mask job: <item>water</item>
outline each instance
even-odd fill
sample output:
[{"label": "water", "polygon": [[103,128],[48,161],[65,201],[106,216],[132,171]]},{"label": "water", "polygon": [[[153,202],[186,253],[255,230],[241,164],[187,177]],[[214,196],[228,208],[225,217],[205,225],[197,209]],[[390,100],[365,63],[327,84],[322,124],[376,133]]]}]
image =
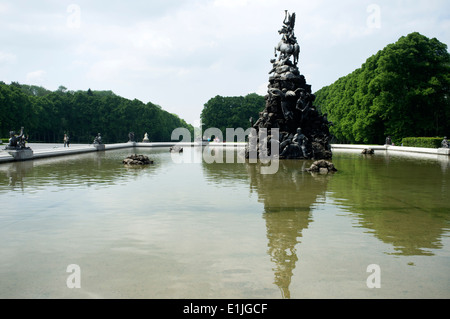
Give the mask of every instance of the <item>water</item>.
[{"label": "water", "polygon": [[[277,174],[262,175],[258,164],[237,163],[177,162],[201,158],[201,149],[187,148],[180,154],[170,154],[167,149],[138,148],[109,151],[15,163],[0,164],[0,298],[450,298],[450,242],[449,237],[450,205],[450,165],[447,158],[378,153],[368,156],[353,152],[334,152],[333,162],[339,170],[333,175],[313,175],[303,171],[312,161],[281,161]],[[120,162],[131,153],[145,154],[154,160],[154,165],[143,168],[127,168]],[[65,271],[70,264],[79,265],[81,288],[68,288],[66,281],[72,273]],[[367,266],[378,265],[380,288],[369,288]]]}]

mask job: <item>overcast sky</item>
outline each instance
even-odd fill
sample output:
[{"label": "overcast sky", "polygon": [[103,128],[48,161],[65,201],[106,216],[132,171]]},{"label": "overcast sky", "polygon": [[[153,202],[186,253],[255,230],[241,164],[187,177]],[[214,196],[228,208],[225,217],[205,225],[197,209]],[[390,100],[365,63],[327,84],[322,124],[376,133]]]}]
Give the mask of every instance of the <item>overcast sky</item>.
[{"label": "overcast sky", "polygon": [[278,32],[282,25],[285,10],[296,13],[295,33],[301,48],[299,64],[300,71],[315,91],[360,67],[365,60],[388,44],[397,41],[400,37],[416,31],[430,38],[435,37],[445,44],[450,45],[450,0],[379,1],[349,0],[332,1],[272,0],[128,0],[88,1],[66,0],[28,1],[22,0],[0,1],[0,80],[8,83],[15,81],[25,84],[39,85],[55,91],[61,84],[71,90],[111,90],[117,95],[160,105],[163,109],[176,114],[191,124],[197,125],[203,105],[213,96],[243,96],[249,93],[265,94],[275,46],[281,38]]}]

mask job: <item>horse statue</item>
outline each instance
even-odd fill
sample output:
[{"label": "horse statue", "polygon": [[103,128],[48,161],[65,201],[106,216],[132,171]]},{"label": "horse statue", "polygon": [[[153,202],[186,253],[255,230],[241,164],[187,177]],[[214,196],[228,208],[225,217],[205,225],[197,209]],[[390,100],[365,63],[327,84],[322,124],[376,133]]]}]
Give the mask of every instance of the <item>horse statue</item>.
[{"label": "horse statue", "polygon": [[281,40],[278,44],[274,49],[275,57],[277,57],[277,51],[279,51],[280,55],[278,60],[284,59],[288,59],[292,54],[294,60],[293,62],[295,66],[296,65],[297,65],[299,57],[300,49],[300,47],[297,42],[293,44],[285,42],[284,40]]},{"label": "horse statue", "polygon": [[282,39],[274,49],[275,57],[277,57],[277,51],[280,51],[280,56],[278,60],[291,58],[290,57],[292,54],[294,58],[294,65],[297,64],[300,51],[300,47],[297,42],[296,38],[294,34],[295,18],[296,18],[295,13],[290,15],[286,9],[285,11],[285,18],[283,22],[284,26],[278,32],[283,35]]}]

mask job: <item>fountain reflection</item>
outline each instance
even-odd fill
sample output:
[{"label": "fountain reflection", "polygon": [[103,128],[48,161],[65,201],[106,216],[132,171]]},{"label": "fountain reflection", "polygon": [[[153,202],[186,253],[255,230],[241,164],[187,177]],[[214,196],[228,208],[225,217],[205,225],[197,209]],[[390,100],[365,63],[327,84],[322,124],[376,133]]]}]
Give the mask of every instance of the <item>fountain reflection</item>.
[{"label": "fountain reflection", "polygon": [[266,224],[266,231],[268,242],[268,248],[267,252],[271,260],[275,265],[273,269],[275,278],[274,283],[280,288],[282,298],[290,298],[290,292],[289,288],[295,267],[299,259],[298,245],[301,241],[303,230],[308,228],[313,221],[311,212],[315,206],[323,197],[326,191],[328,180],[333,177],[329,175],[318,175],[314,176],[303,170],[311,165],[312,161],[304,161],[281,160],[277,174],[261,174],[261,164],[238,164],[216,163],[203,163],[203,168],[206,173],[207,180],[224,185],[239,182],[249,184],[251,192],[257,192],[258,201],[264,204],[264,210],[262,216]]},{"label": "fountain reflection", "polygon": [[266,222],[268,245],[268,253],[275,265],[274,269],[275,283],[279,288],[283,298],[290,298],[289,288],[294,269],[299,258],[297,249],[301,239],[303,230],[308,228],[309,224],[313,221],[311,212],[319,198],[323,198],[326,190],[328,181],[331,176],[313,176],[303,170],[310,165],[310,161],[298,161],[282,160],[277,174],[261,175],[258,165],[247,164],[247,170],[250,177],[252,189],[256,190],[260,201],[264,203],[264,210],[263,217]]}]

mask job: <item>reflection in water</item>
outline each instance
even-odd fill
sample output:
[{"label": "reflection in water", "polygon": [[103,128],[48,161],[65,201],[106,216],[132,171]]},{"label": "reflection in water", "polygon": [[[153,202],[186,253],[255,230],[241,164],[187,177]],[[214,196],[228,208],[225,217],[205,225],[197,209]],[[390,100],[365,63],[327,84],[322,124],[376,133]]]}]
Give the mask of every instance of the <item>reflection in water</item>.
[{"label": "reflection in water", "polygon": [[160,167],[159,155],[164,150],[159,150],[151,154],[156,159],[153,165],[145,167],[145,171],[140,167],[126,167],[116,163],[121,163],[124,152],[131,154],[137,151],[131,149],[127,151],[115,152],[96,152],[84,154],[41,159],[31,161],[15,162],[7,163],[0,165],[0,192],[19,189],[23,191],[31,192],[43,188],[53,187],[55,190],[71,188],[77,188],[81,185],[99,187],[117,184],[124,183],[131,178],[136,178],[142,174],[150,174]]},{"label": "reflection in water", "polygon": [[289,287],[295,266],[299,258],[296,247],[302,236],[302,231],[307,228],[312,221],[311,210],[318,198],[325,193],[329,176],[319,176],[315,178],[309,173],[303,171],[309,161],[297,161],[281,160],[278,172],[274,174],[260,175],[258,165],[247,165],[248,172],[251,179],[251,187],[258,192],[259,199],[264,203],[264,212],[263,217],[266,222],[268,245],[268,253],[275,264],[274,272],[275,278],[275,283],[280,289],[283,298],[290,298]]},{"label": "reflection in water", "polygon": [[300,258],[299,245],[303,230],[308,228],[312,220],[312,210],[323,202],[327,193],[327,200],[350,213],[358,222],[355,226],[363,229],[391,247],[393,251],[386,254],[407,256],[434,255],[436,250],[443,247],[442,239],[448,234],[450,203],[448,199],[450,179],[449,163],[429,158],[381,155],[365,156],[359,153],[342,153],[334,157],[333,162],[338,169],[337,174],[317,177],[303,171],[310,166],[311,161],[280,161],[280,168],[276,174],[261,175],[259,165],[253,164],[236,165],[212,163],[203,165],[208,179],[226,183],[233,179],[238,180],[243,184],[249,183],[251,191],[256,191],[259,201],[264,204],[263,217],[266,223],[268,243],[268,253],[274,263],[275,284],[280,288],[283,297],[290,298],[289,288],[294,269]]},{"label": "reflection in water", "polygon": [[[74,296],[64,285],[66,262],[80,262],[92,275],[84,281],[97,296],[171,298],[176,297],[232,297],[253,298],[280,297],[279,289],[283,298],[299,297],[444,297],[448,296],[448,232],[450,204],[448,200],[450,177],[449,165],[434,159],[410,159],[377,153],[373,156],[335,152],[333,161],[339,171],[333,175],[315,176],[303,171],[312,161],[281,161],[277,174],[261,174],[260,165],[244,163],[218,163],[174,164],[175,159],[201,158],[201,149],[186,149],[182,154],[170,154],[167,149],[127,149],[0,165],[0,198],[3,204],[0,216],[0,257],[0,296]],[[383,289],[366,289],[365,273],[368,263],[379,263],[383,270]],[[156,163],[143,169],[126,168],[120,161],[135,152],[147,154]],[[61,275],[63,285],[44,286]]]},{"label": "reflection in water", "polygon": [[332,180],[329,185],[329,189],[338,204],[354,213],[358,219],[360,227],[366,228],[382,241],[393,246],[395,255],[411,256],[416,255],[434,255],[433,250],[442,248],[442,238],[448,230],[448,224],[450,208],[449,195],[450,172],[442,167],[448,167],[448,161],[444,163],[437,160],[417,157],[393,156],[383,154],[372,156],[345,153],[335,158],[335,164],[339,169],[339,177]]},{"label": "reflection in water", "polygon": [[332,176],[326,176],[320,175],[315,177],[303,170],[311,165],[311,161],[299,161],[281,160],[277,174],[260,174],[261,168],[259,164],[239,164],[213,163],[209,164],[203,163],[203,167],[208,180],[227,184],[227,182],[234,179],[250,185],[251,191],[256,191],[258,195],[258,200],[264,204],[263,217],[266,223],[268,246],[268,253],[275,266],[273,270],[275,278],[274,282],[279,288],[283,298],[290,298],[289,286],[293,275],[293,271],[299,258],[296,246],[300,241],[303,230],[307,228],[312,221],[311,214],[311,209],[317,202],[319,197],[323,196],[326,190],[328,181]]}]

